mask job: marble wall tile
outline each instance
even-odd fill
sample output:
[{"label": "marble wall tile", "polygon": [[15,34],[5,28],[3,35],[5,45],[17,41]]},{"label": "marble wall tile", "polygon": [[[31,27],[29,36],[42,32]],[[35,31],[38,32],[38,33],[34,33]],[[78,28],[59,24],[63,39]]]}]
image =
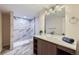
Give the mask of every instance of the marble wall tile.
[{"label": "marble wall tile", "polygon": [[13,38],[14,42],[20,40],[26,40],[27,38],[31,38],[34,34],[34,20],[31,21],[23,19],[14,19],[14,20],[13,26],[14,25],[13,29],[14,27],[13,32]]}]

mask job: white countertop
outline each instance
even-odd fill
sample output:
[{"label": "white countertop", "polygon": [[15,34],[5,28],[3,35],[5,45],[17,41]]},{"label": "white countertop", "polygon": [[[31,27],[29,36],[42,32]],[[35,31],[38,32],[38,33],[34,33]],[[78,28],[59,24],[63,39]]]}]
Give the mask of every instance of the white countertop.
[{"label": "white countertop", "polygon": [[51,35],[47,34],[49,35],[35,35],[34,37],[40,38],[47,41],[60,45],[71,49],[76,50],[76,42],[75,40],[73,44],[71,44],[67,43],[62,40],[62,37],[65,37],[61,35]]}]

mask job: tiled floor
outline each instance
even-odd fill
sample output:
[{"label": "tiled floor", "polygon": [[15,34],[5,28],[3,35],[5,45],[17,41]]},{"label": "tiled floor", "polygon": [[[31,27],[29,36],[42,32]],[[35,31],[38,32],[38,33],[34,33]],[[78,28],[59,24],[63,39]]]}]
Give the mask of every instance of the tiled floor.
[{"label": "tiled floor", "polygon": [[24,44],[14,48],[13,50],[7,51],[4,52],[3,55],[33,55],[33,41],[29,42],[28,44]]}]

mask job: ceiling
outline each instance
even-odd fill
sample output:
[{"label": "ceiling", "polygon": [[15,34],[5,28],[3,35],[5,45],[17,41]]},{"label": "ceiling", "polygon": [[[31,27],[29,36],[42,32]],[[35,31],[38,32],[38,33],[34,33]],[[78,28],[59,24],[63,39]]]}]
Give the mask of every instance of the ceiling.
[{"label": "ceiling", "polygon": [[14,12],[14,15],[17,16],[22,16],[33,17],[37,15],[43,8],[47,8],[51,5],[49,4],[0,4],[0,10],[3,11],[10,11]]}]

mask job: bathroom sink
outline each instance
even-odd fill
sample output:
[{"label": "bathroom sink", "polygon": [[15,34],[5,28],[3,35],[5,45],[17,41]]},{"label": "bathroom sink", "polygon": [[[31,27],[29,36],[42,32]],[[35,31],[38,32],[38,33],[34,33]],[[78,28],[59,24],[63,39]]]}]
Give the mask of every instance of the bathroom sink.
[{"label": "bathroom sink", "polygon": [[51,38],[52,38],[56,39],[60,36],[56,35],[47,34],[46,37]]}]

